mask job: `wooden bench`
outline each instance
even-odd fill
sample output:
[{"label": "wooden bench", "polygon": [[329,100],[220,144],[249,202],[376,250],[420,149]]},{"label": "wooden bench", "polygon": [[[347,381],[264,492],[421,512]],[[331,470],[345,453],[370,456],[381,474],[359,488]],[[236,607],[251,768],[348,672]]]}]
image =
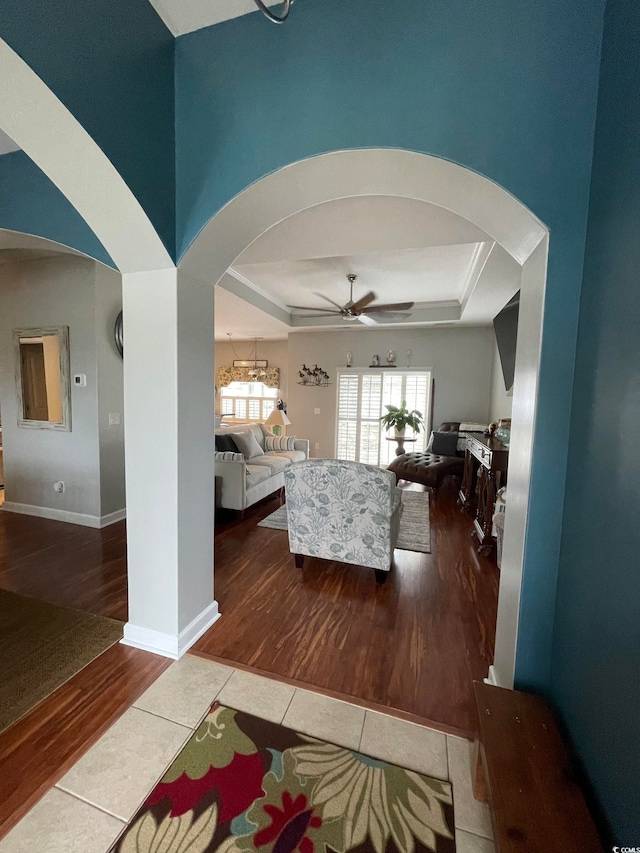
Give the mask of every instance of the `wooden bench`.
[{"label": "wooden bench", "polygon": [[479,721],[479,739],[477,743],[474,793],[477,799],[489,802],[492,816],[496,853],[602,853],[603,847],[574,774],[569,756],[549,708],[542,697],[474,682]]}]

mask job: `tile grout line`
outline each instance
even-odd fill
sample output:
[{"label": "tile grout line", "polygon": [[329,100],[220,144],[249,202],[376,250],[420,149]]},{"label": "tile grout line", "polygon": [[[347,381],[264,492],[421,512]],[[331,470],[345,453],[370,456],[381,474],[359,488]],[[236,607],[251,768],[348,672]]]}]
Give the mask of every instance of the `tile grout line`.
[{"label": "tile grout line", "polygon": [[[182,728],[186,729],[190,732],[194,732],[194,728],[189,725],[185,723],[181,723],[163,715],[138,706],[133,704],[130,708],[134,708],[138,711],[172,723]],[[105,733],[106,734],[112,729],[108,729]]]},{"label": "tile grout line", "polygon": [[[117,820],[121,823],[126,826],[128,821],[106,808],[97,804],[86,798],[76,793],[65,788],[59,783],[57,783],[52,790],[56,789],[79,801],[84,803],[92,808]],[[25,817],[33,811],[31,808]]]},{"label": "tile grout line", "polygon": [[453,785],[449,755],[449,740],[448,735],[445,735],[445,752],[446,758],[447,776],[447,780],[451,784],[452,790],[452,799],[453,797]]},{"label": "tile grout line", "polygon": [[279,725],[282,725],[287,714],[289,710],[295,696],[298,691],[298,688],[294,688],[293,694],[292,695],[287,705],[287,707],[281,719],[280,720]]},{"label": "tile grout line", "polygon": [[361,753],[362,751],[362,742],[364,734],[364,729],[368,712],[365,708],[365,712],[363,718],[359,741],[358,744],[358,752]]}]

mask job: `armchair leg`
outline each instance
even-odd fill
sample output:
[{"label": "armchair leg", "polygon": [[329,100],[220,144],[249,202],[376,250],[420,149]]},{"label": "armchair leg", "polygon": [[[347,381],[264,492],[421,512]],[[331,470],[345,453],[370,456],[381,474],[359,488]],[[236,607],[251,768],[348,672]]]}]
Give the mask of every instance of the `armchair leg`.
[{"label": "armchair leg", "polygon": [[304,555],[300,554],[294,554],[295,566],[296,568],[301,569],[303,568],[304,560]]},{"label": "armchair leg", "polygon": [[390,572],[379,569],[374,569],[375,573],[376,583],[379,585],[383,585],[386,581]]}]

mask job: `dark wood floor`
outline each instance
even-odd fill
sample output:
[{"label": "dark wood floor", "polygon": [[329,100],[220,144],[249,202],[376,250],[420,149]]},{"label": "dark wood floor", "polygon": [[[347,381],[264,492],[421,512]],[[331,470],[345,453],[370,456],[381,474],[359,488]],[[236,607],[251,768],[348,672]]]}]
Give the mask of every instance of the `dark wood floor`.
[{"label": "dark wood floor", "polygon": [[124,520],[101,530],[8,512],[0,511],[0,588],[8,590],[49,602],[125,621],[127,617],[126,528]]},{"label": "dark wood floor", "polygon": [[303,571],[295,569],[286,533],[255,525],[278,506],[275,498],[252,509],[240,524],[231,516],[217,519],[215,593],[223,616],[193,647],[201,652],[381,706],[400,710],[449,728],[469,733],[476,729],[472,680],[485,678],[493,658],[499,575],[495,561],[477,556],[471,537],[472,519],[456,510],[454,481],[445,483],[437,498],[431,498],[432,553],[428,555],[397,550],[394,569],[385,585],[377,587],[370,569],[306,558]]},{"label": "dark wood floor", "polygon": [[[377,587],[371,570],[307,558],[303,572],[295,569],[285,532],[255,526],[279,504],[276,497],[253,508],[239,524],[233,516],[219,515],[217,524],[215,591],[223,616],[195,645],[199,652],[375,706],[384,706],[463,733],[474,731],[472,680],[485,677],[493,654],[499,573],[494,561],[477,556],[470,537],[471,519],[456,510],[454,483],[448,483],[431,503],[432,555],[398,551],[394,569],[384,587]],[[0,737],[0,838],[168,665],[162,658],[119,645],[111,648]],[[127,619],[126,532],[124,521],[100,531],[0,511],[0,588],[123,620]]]}]

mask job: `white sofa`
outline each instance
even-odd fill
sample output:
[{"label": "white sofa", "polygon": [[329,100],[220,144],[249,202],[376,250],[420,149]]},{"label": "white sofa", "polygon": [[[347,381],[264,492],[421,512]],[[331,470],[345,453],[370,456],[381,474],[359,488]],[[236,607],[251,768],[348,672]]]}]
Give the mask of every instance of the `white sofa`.
[{"label": "white sofa", "polygon": [[215,435],[232,435],[239,432],[251,431],[265,454],[246,460],[242,453],[215,452],[216,506],[241,512],[284,486],[284,470],[294,462],[302,461],[309,457],[309,440],[296,439],[293,450],[279,451],[271,450],[265,451],[265,437],[272,434],[260,424],[241,424],[233,427],[215,429]]}]

